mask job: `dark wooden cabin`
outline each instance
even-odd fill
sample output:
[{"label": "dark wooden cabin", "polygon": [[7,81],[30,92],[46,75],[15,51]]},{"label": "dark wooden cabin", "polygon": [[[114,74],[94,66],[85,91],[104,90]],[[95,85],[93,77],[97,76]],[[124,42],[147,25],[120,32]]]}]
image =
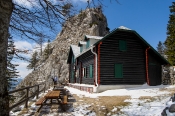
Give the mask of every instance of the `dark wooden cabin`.
[{"label": "dark wooden cabin", "polygon": [[[161,85],[162,81],[161,74],[162,74],[162,70],[161,66],[169,64],[167,60],[162,57],[156,50],[141,37],[136,31],[122,28],[118,28],[113,31],[104,37],[102,38],[94,39],[92,38],[96,36],[85,36],[84,42],[85,40],[84,46],[80,41],[79,46],[80,53],[76,57],[69,52],[68,63],[71,67],[72,63],[71,59],[73,58],[76,62],[75,64],[74,77],[77,79],[72,80],[70,76],[69,83],[73,83],[88,84],[97,86],[104,85],[141,85],[145,83],[151,86]],[[69,68],[70,75],[73,70]],[[83,49],[85,45],[87,48]]]}]

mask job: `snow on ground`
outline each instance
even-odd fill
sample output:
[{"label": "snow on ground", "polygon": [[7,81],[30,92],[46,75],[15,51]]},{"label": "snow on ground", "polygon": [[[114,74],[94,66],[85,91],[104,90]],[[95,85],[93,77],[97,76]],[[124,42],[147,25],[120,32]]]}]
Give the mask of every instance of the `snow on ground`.
[{"label": "snow on ground", "polygon": [[[81,97],[85,97],[94,98],[96,99],[101,96],[128,96],[132,97],[130,99],[126,99],[125,102],[129,102],[132,103],[127,106],[120,106],[121,112],[123,113],[115,114],[108,113],[107,116],[152,116],[161,116],[161,113],[166,106],[170,106],[171,104],[175,104],[175,103],[172,102],[168,100],[170,99],[169,91],[166,91],[166,90],[171,89],[175,89],[175,86],[173,85],[167,85],[153,86],[149,86],[145,84],[144,85],[140,87],[124,89],[108,90],[101,93],[90,93],[78,90],[79,89],[69,88],[71,87],[66,87],[70,92],[71,94],[75,94],[81,98]],[[88,103],[90,104],[83,104],[80,106],[77,105],[77,106],[73,108],[71,112],[60,114],[63,116],[96,116],[95,112],[91,111],[88,110],[88,107],[90,107],[92,103]],[[59,114],[60,115],[57,111],[49,113],[45,116],[54,116]],[[38,107],[33,104],[31,106],[31,110],[32,108],[35,112]],[[168,115],[169,116],[175,116],[175,114],[171,113],[168,112],[170,111],[166,111]],[[110,111],[113,112],[117,111],[117,107],[115,107]],[[149,97],[154,99],[141,99],[141,97]],[[14,116],[18,114],[16,112],[16,114],[12,112],[11,111],[11,116]],[[27,114],[25,114],[25,116],[29,115]],[[161,90],[165,90],[165,91],[161,91]],[[73,103],[76,104],[76,103],[77,102]],[[47,109],[48,108],[44,109],[47,110]]]},{"label": "snow on ground", "polygon": [[[100,96],[131,96],[131,99],[125,100],[125,102],[131,102],[131,104],[129,106],[123,107],[121,111],[125,113],[119,115],[136,116],[160,116],[161,114],[161,113],[166,106],[170,97],[171,96],[168,96],[169,91],[160,91],[161,89],[170,88],[175,88],[175,86],[166,85],[154,86],[149,86],[146,84],[144,84],[144,85],[140,87],[124,89],[108,90],[101,93],[93,93],[93,94],[86,92],[77,90],[77,89],[67,87],[72,94],[76,94],[82,97],[83,96],[87,97],[96,98]],[[146,100],[141,99],[137,99],[142,96],[146,96],[155,97],[155,100],[153,101],[149,101],[149,99],[144,99]],[[167,110],[167,114],[174,116],[175,116],[175,114],[169,113]],[[168,106],[170,106],[171,102]],[[114,107],[113,111],[115,109]],[[157,100],[156,98],[157,96]]]},{"label": "snow on ground", "polygon": [[149,86],[146,84],[142,85],[144,86],[133,88],[121,89],[109,90],[99,93],[95,93],[91,94],[87,92],[78,90],[78,89],[71,88],[67,87],[72,94],[83,95],[86,97],[97,98],[95,97],[102,96],[125,96],[123,95],[127,96],[131,96],[131,98],[139,98],[141,96],[156,96],[169,93],[170,92],[162,91],[158,91],[162,88],[170,88],[174,87],[175,88],[174,86],[163,85],[157,86]]}]

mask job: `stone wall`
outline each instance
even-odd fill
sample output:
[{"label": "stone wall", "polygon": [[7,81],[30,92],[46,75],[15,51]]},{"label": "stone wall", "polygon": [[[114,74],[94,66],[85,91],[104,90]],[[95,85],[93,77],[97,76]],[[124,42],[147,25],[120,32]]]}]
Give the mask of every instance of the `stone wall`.
[{"label": "stone wall", "polygon": [[165,66],[167,67],[162,67],[162,83],[165,84],[174,85],[175,83],[175,66]]}]

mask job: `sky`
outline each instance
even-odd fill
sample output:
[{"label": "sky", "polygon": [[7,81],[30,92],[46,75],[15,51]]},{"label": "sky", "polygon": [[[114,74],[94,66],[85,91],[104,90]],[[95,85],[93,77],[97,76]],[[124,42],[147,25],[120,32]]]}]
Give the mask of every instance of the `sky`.
[{"label": "sky", "polygon": [[111,30],[112,30],[122,25],[136,31],[137,32],[152,46],[156,49],[158,42],[160,41],[164,42],[166,38],[166,30],[169,18],[170,11],[169,10],[169,6],[171,6],[173,1],[174,0],[162,0],[160,3],[160,0],[119,0],[119,4],[118,4],[113,1],[111,5],[108,1],[108,3],[106,8],[104,8],[104,13],[106,16],[108,21],[108,25]]},{"label": "sky", "polygon": [[[114,105],[112,110],[108,110],[108,114],[105,115],[110,116],[161,116],[162,111],[167,107],[169,107],[173,104],[175,104],[175,102],[172,102],[172,100],[170,100],[171,94],[170,96],[171,90],[175,89],[175,85],[170,85],[150,86],[146,85],[148,84],[144,84],[139,87],[123,89],[119,89],[109,90],[99,93],[91,93],[83,91],[69,87],[64,87],[69,90],[71,94],[75,94],[76,95],[80,98],[93,98],[97,101],[98,101],[100,96],[130,96],[130,98],[123,101],[125,102],[129,102],[131,104],[124,106],[118,106]],[[95,105],[93,106],[95,103],[87,103],[82,99],[77,100],[76,98],[76,101],[73,106],[75,106],[66,112],[59,112],[59,108],[53,109],[50,107],[44,106],[46,107],[41,108],[40,113],[40,115],[51,116],[59,115],[60,116],[96,116],[96,114],[92,109],[91,107],[98,107],[100,113],[103,109],[105,109],[108,107],[103,104],[99,106]],[[35,105],[35,101],[34,103],[28,103],[32,105],[31,106],[28,110],[24,116],[27,116],[36,111],[36,110],[40,107]],[[171,113],[167,108],[166,113],[169,116],[175,116],[175,113]],[[13,116],[13,115],[17,115],[21,112],[12,112],[11,110],[10,114]],[[48,90],[44,93],[39,94],[39,98],[44,96],[48,91]],[[117,109],[118,109],[124,113],[116,113]],[[23,105],[19,107],[21,107],[23,110],[24,106],[25,105]],[[36,98],[35,97],[32,101],[36,100]],[[48,89],[52,91],[52,88]],[[82,103],[77,105],[76,106],[77,103]],[[142,97],[146,99],[141,99]],[[70,96],[69,99],[71,99]]]},{"label": "sky", "polygon": [[[174,0],[161,0],[161,3],[160,0],[118,0],[118,2],[115,2],[115,0],[111,0],[113,1],[111,3],[110,0],[103,0],[104,8],[103,6],[103,11],[107,19],[108,25],[111,31],[116,28],[120,26],[124,26],[133,30],[134,30],[148,42],[155,50],[159,41],[164,42],[166,38],[166,30],[169,18],[169,14],[170,14],[169,10],[169,6],[171,6],[173,1]],[[82,9],[86,7],[87,5],[87,0],[72,0],[74,4],[76,4],[79,9],[82,8]],[[20,47],[24,47],[22,46],[28,47],[32,50],[33,43],[26,43],[28,41],[20,40],[15,43],[19,43],[15,45],[20,45]],[[28,74],[28,70],[25,69],[28,63],[24,62],[22,64],[19,68],[21,73],[23,72],[22,76],[23,78]],[[20,2],[23,4],[25,0],[15,0]],[[24,42],[25,44],[18,44]],[[52,0],[53,2],[56,0]]]}]

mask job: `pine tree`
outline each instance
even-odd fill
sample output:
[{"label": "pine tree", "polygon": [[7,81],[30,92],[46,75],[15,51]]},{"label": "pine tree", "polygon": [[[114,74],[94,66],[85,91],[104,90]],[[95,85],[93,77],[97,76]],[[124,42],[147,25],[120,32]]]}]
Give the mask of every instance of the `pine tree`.
[{"label": "pine tree", "polygon": [[48,40],[48,43],[45,49],[44,50],[44,60],[46,60],[49,56],[51,53],[50,44],[50,40]]},{"label": "pine tree", "polygon": [[34,69],[35,70],[37,62],[39,61],[38,54],[38,53],[39,52],[35,51],[32,56],[32,57],[29,61],[29,65],[26,67],[29,69]]},{"label": "pine tree", "polygon": [[162,42],[160,40],[157,47],[157,52],[164,57],[164,46]]},{"label": "pine tree", "polygon": [[168,61],[172,64],[170,65],[175,65],[175,2],[172,2],[172,6],[168,7],[170,8],[170,14],[168,23],[167,28],[167,37],[165,43],[164,42],[166,49],[165,54],[167,55],[168,59]]},{"label": "pine tree", "polygon": [[[15,47],[14,42],[12,38],[13,37],[9,37],[8,39],[8,43],[7,56],[7,66],[6,77],[8,82],[8,86],[7,87],[9,91],[13,85],[14,82],[18,82],[16,81],[18,80],[14,79],[19,77],[18,73],[20,72],[17,72],[16,66],[18,66],[18,64],[14,64],[11,62],[14,57],[15,53]],[[9,95],[9,101],[10,99],[9,103],[12,103],[15,98],[13,95]]]},{"label": "pine tree", "polygon": [[18,64],[14,64],[11,62],[14,57],[15,53],[15,47],[14,42],[11,36],[10,38],[9,36],[8,43],[7,58],[7,71],[6,76],[8,80],[8,89],[9,87],[9,90],[12,85],[12,83],[16,81],[14,78],[18,78],[19,77],[18,73],[20,72],[17,72],[16,66],[18,66]]}]

